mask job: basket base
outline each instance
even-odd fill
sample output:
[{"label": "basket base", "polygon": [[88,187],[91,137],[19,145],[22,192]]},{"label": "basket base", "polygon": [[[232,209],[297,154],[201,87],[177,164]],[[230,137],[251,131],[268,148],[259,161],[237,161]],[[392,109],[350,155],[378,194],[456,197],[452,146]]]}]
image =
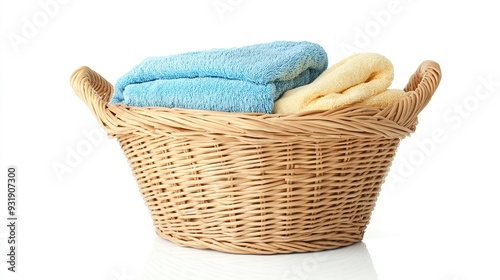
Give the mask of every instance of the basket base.
[{"label": "basket base", "polygon": [[359,242],[363,239],[364,231],[357,236],[350,235],[343,238],[337,236],[335,240],[294,241],[286,242],[272,242],[268,243],[264,242],[259,243],[255,242],[237,242],[219,241],[215,239],[207,238],[191,238],[187,240],[180,239],[169,234],[165,234],[160,230],[156,228],[156,233],[159,237],[170,241],[182,247],[189,247],[199,249],[209,249],[226,253],[241,254],[254,254],[261,255],[294,253],[305,252],[313,252],[339,248],[348,246]]}]

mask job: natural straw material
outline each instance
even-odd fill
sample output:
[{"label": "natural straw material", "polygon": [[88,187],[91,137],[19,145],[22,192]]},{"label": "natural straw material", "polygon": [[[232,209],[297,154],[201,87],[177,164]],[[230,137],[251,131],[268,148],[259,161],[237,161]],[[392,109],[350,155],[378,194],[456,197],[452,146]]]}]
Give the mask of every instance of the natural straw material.
[{"label": "natural straw material", "polygon": [[439,65],[431,61],[424,61],[411,78],[404,91],[415,91],[394,105],[384,108],[361,106],[347,107],[339,110],[317,111],[291,115],[231,113],[180,109],[134,107],[107,104],[114,89],[103,77],[87,67],[82,67],[72,74],[72,86],[78,95],[88,106],[106,132],[120,142],[138,183],[143,198],[151,213],[157,234],[180,245],[198,248],[205,248],[234,253],[268,254],[324,250],[349,245],[361,240],[368,223],[383,181],[387,173],[400,140],[414,131],[417,123],[417,115],[426,106],[439,83],[441,75]]}]

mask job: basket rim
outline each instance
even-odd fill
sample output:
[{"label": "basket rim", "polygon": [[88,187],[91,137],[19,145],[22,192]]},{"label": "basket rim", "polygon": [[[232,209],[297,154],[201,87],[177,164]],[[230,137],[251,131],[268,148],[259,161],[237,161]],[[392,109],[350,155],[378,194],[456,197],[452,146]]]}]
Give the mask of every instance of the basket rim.
[{"label": "basket rim", "polygon": [[246,134],[250,136],[260,135],[279,136],[309,135],[330,137],[406,137],[414,131],[417,123],[417,117],[430,100],[438,86],[441,78],[441,72],[439,64],[430,60],[421,63],[414,74],[410,78],[404,90],[412,93],[398,102],[385,108],[362,105],[353,105],[331,110],[319,110],[288,114],[242,113],[159,107],[142,107],[128,106],[121,104],[108,104],[113,92],[113,85],[95,71],[86,66],[82,66],[71,75],[71,83],[76,94],[84,101],[94,114],[100,124],[112,138],[125,133],[142,133],[153,134],[159,131],[167,132],[186,133],[190,131],[204,131],[208,133]]}]

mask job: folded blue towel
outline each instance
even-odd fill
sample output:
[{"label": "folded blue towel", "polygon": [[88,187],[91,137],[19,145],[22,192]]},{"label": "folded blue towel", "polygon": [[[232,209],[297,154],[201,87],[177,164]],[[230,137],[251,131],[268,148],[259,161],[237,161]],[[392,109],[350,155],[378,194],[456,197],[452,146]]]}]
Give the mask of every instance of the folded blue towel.
[{"label": "folded blue towel", "polygon": [[203,51],[186,53],[162,57],[153,57],[145,59],[117,81],[110,103],[121,103],[131,106],[160,106],[172,108],[198,109],[231,112],[248,112],[271,113],[275,101],[287,90],[310,83],[326,69],[328,64],[327,55],[322,46],[309,42],[300,42],[280,41],[237,48],[221,49],[214,49]]}]

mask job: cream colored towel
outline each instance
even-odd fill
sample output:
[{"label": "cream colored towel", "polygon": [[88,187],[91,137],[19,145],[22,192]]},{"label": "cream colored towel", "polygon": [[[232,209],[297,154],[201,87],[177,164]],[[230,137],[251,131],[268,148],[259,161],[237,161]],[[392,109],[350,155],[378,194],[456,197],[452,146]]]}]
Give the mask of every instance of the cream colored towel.
[{"label": "cream colored towel", "polygon": [[394,77],[393,66],[389,60],[380,54],[372,53],[360,53],[348,57],[327,69],[310,84],[299,87],[286,91],[281,98],[276,101],[274,105],[273,113],[283,114],[300,112],[314,110],[326,110],[333,109],[348,105],[358,104],[383,107],[389,105],[410,94],[402,90],[392,89],[387,89],[391,84]]}]

